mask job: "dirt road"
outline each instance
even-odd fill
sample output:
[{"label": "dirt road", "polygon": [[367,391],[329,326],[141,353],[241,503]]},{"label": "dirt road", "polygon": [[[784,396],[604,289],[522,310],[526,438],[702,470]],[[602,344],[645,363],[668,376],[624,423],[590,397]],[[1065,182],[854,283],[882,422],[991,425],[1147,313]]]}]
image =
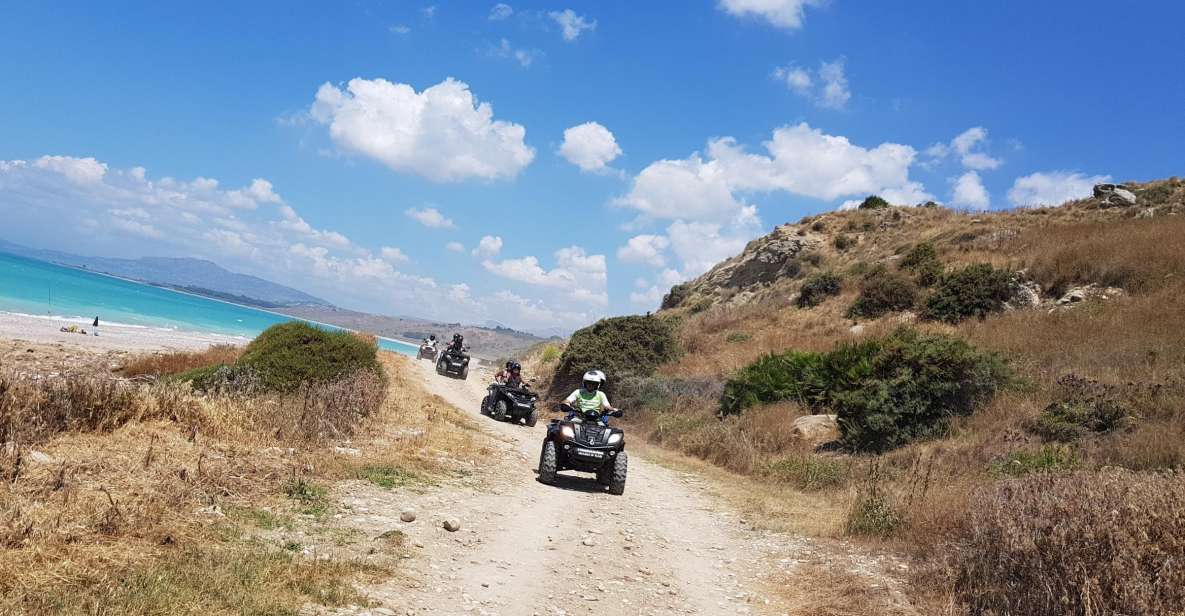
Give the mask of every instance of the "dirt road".
[{"label": "dirt road", "polygon": [[[412,550],[399,578],[365,590],[379,608],[350,608],[337,613],[530,615],[565,614],[789,614],[772,590],[772,582],[812,550],[807,540],[751,529],[744,519],[708,493],[702,479],[658,466],[632,455],[625,495],[612,497],[586,475],[568,473],[557,487],[537,482],[535,470],[546,422],[532,428],[481,418],[478,409],[489,375],[475,372],[466,382],[437,376],[428,362],[415,362],[428,389],[458,407],[470,411],[500,443],[486,467],[473,470],[474,480],[432,489],[420,494],[359,487],[345,498],[345,505],[356,514],[354,523],[373,533],[397,527],[407,535]],[[398,521],[401,508],[415,507],[420,517],[410,525]],[[444,531],[441,520],[455,516],[462,524],[458,532]]]}]

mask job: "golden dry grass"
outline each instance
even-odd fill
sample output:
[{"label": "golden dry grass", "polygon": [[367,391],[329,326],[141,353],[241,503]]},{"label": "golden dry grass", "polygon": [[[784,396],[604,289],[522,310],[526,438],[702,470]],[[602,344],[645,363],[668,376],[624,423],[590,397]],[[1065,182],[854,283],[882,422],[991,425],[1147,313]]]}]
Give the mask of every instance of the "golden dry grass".
[{"label": "golden dry grass", "polygon": [[213,345],[203,351],[182,351],[147,354],[135,357],[120,369],[121,374],[128,377],[172,375],[207,366],[222,364],[233,364],[243,352],[243,347],[235,345]]},{"label": "golden dry grass", "polygon": [[[416,477],[430,478],[446,470],[445,455],[481,455],[481,436],[457,411],[426,395],[406,373],[406,358],[380,353],[389,380],[382,405],[357,419],[350,444],[367,452],[362,458],[332,455],[331,446],[338,442],[333,432],[299,436],[277,428],[276,420],[293,420],[304,411],[293,398],[201,397],[183,391],[176,394],[188,409],[184,417],[158,413],[126,414],[100,432],[78,423],[43,433],[34,453],[28,442],[8,444],[0,455],[0,614],[292,613],[304,603],[366,603],[352,588],[353,580],[378,574],[391,564],[307,559],[254,536],[257,531],[233,512],[308,507],[283,495],[301,484],[325,508],[322,485],[339,478],[355,478],[374,469],[398,469]],[[120,384],[140,388],[135,397],[162,386]]]}]

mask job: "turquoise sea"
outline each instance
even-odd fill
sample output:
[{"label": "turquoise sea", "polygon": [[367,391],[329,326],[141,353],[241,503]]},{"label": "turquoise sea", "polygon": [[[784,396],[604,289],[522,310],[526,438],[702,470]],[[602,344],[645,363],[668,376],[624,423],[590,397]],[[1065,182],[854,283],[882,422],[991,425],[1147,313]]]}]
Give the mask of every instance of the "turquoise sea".
[{"label": "turquoise sea", "polygon": [[[0,254],[0,311],[67,320],[89,325],[96,315],[104,323],[195,332],[206,332],[251,338],[273,324],[295,320],[283,315],[134,282],[7,254]],[[380,348],[415,356],[417,345],[380,337]],[[341,329],[333,326],[317,324],[328,329]]]}]

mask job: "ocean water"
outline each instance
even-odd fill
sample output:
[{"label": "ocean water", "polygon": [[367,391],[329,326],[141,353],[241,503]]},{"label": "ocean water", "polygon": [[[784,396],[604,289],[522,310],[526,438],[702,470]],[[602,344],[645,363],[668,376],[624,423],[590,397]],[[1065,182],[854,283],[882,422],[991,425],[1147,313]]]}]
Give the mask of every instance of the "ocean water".
[{"label": "ocean water", "polygon": [[[93,273],[0,253],[0,311],[47,317],[89,325],[97,315],[101,323],[194,332],[213,333],[251,338],[272,325],[296,319],[274,313]],[[380,337],[380,348],[415,356],[417,345]],[[329,330],[341,328],[320,324]]]}]

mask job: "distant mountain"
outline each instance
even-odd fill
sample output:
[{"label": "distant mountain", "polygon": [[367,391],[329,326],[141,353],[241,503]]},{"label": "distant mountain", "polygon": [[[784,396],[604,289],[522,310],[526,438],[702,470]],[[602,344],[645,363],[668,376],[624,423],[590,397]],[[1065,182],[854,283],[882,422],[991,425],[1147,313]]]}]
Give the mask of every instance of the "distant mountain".
[{"label": "distant mountain", "polygon": [[254,276],[231,272],[210,261],[188,258],[144,257],[137,259],[128,259],[81,256],[58,251],[35,249],[0,240],[0,251],[24,257],[134,280],[154,285],[188,292],[213,298],[267,308],[302,306],[333,307],[329,302],[289,287]]}]

